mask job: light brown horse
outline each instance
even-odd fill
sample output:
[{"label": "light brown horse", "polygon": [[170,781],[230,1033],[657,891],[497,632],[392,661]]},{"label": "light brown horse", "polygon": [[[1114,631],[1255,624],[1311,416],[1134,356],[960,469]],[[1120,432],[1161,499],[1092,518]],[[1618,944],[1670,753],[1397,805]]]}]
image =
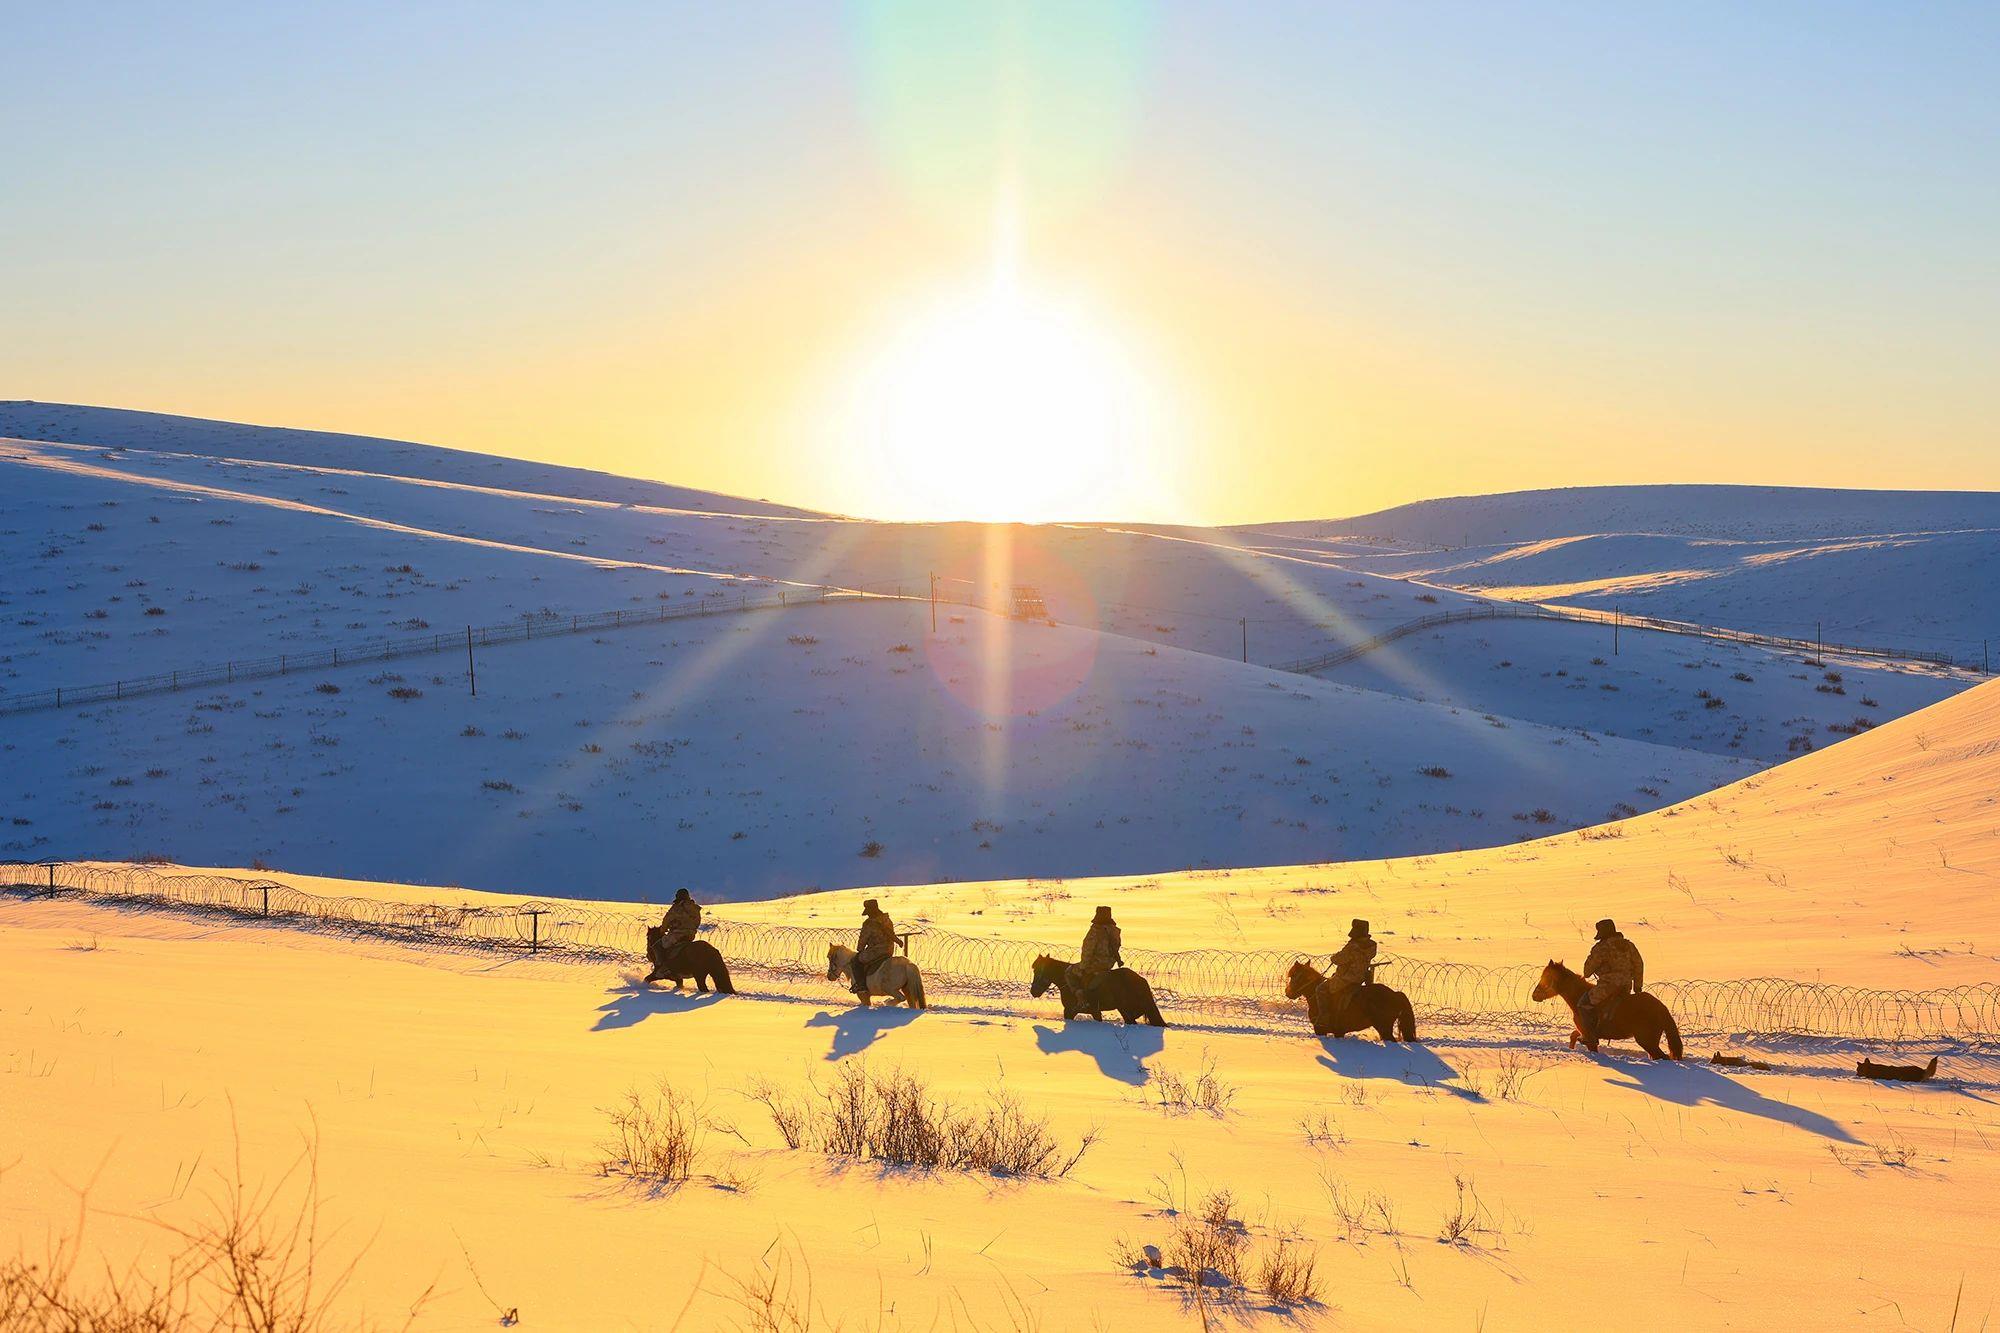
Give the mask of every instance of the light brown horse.
[{"label": "light brown horse", "polygon": [[[1572,1050],[1580,1040],[1595,1054],[1600,1039],[1619,1038],[1633,1039],[1654,1060],[1683,1058],[1683,1045],[1677,1023],[1664,1004],[1651,993],[1641,992],[1620,997],[1605,1003],[1598,1025],[1597,1039],[1585,1040],[1577,1016],[1578,1005],[1592,987],[1587,979],[1568,969],[1562,962],[1551,959],[1530,995],[1536,1003],[1560,996],[1570,1007],[1574,1026],[1568,1042]],[[1667,1050],[1660,1049],[1663,1035]]]},{"label": "light brown horse", "polygon": [[[857,996],[861,1007],[869,1007],[871,995],[899,999],[918,1009],[928,1008],[919,969],[905,956],[895,955],[881,961],[869,974],[867,993]],[[828,946],[827,980],[841,982],[852,988],[857,955],[854,949],[835,943]]]},{"label": "light brown horse", "polygon": [[1324,976],[1302,959],[1292,965],[1288,973],[1285,994],[1288,999],[1306,998],[1310,1022],[1316,1035],[1342,1036],[1372,1026],[1383,1042],[1416,1040],[1416,1031],[1412,1004],[1404,993],[1372,980],[1372,966],[1369,981],[1354,989],[1336,1014],[1325,1001]]}]

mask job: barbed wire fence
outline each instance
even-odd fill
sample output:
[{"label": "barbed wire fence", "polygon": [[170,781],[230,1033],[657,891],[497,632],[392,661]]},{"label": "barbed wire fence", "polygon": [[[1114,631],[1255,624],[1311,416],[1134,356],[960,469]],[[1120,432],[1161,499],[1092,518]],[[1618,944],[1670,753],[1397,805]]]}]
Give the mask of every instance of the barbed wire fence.
[{"label": "barbed wire fence", "polygon": [[198,663],[147,675],[100,682],[65,684],[32,691],[0,692],[0,715],[76,707],[205,687],[224,686],[292,674],[428,655],[467,653],[493,646],[729,614],[780,611],[827,605],[921,604],[927,601],[994,611],[1001,603],[975,589],[937,589],[927,598],[893,583],[852,587],[782,585],[746,577],[733,589],[715,588],[698,600],[584,613],[547,610],[497,624],[450,631],[376,638],[260,657]]},{"label": "barbed wire fence", "polygon": [[1963,665],[1950,653],[1903,647],[1849,644],[1797,638],[1622,612],[1530,603],[1492,603],[1463,609],[1433,613],[1394,625],[1368,638],[1306,658],[1276,665],[1275,669],[1307,675],[1345,665],[1402,638],[1430,629],[1466,623],[1500,620],[1532,620],[1585,624],[1628,631],[1649,631],[1762,647],[1810,656],[1823,662],[1824,655],[1876,658],[1944,669],[1964,666],[1984,672],[1987,664],[1983,655],[1976,661]]},{"label": "barbed wire fence", "polygon": [[[149,866],[0,861],[0,888],[36,895],[74,895],[258,917],[425,947],[517,950],[580,962],[629,962],[642,956],[652,911],[631,906],[533,900],[507,905],[448,904],[308,893],[279,880],[162,871]],[[2000,982],[1923,990],[1873,989],[1767,977],[1729,980],[1666,980],[1648,984],[1689,1035],[1759,1035],[1894,1042],[1943,1039],[1983,1045],[2000,1039]],[[1302,955],[1285,950],[1133,950],[1126,951],[1125,963],[1148,978],[1164,1008],[1207,1013],[1274,1015],[1292,1012],[1281,996],[1286,972]],[[1529,998],[1541,968],[1534,964],[1492,967],[1390,955],[1384,980],[1409,995],[1423,1027],[1547,1025],[1550,1011]],[[1069,956],[1070,951],[1040,942],[963,935],[925,924],[913,954],[933,990],[992,995],[997,987],[1027,986],[1037,955]],[[701,932],[732,963],[793,979],[824,977],[830,943],[851,943],[851,930],[713,920]]]}]

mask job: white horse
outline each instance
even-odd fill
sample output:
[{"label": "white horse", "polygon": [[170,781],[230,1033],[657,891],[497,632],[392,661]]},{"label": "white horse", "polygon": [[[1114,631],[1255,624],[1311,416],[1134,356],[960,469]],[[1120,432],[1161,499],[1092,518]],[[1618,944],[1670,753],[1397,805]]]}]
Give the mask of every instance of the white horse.
[{"label": "white horse", "polygon": [[[901,999],[917,1010],[927,1008],[921,975],[917,967],[906,956],[894,955],[880,963],[870,974],[867,993],[859,997],[862,1007],[870,1006],[870,995]],[[853,949],[833,942],[828,949],[827,980],[842,982],[852,991],[857,952]]]}]

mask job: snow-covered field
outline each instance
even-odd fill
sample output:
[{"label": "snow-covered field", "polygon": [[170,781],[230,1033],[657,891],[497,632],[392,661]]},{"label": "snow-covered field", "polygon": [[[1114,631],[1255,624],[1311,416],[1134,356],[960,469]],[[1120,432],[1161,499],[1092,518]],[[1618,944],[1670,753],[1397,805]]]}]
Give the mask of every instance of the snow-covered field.
[{"label": "snow-covered field", "polygon": [[[101,1265],[158,1279],[237,1181],[271,1195],[270,1226],[293,1219],[316,1184],[320,1272],[359,1259],[333,1310],[416,1327],[996,1329],[1203,1326],[1186,1286],[1128,1264],[1148,1244],[1175,1266],[1174,1234],[1225,1191],[1214,1233],[1239,1239],[1250,1287],[1279,1248],[1315,1262],[1314,1300],[1281,1310],[1262,1292],[1213,1289],[1207,1319],[1245,1328],[1535,1327],[1635,1299],[1624,1321],[1646,1327],[1977,1328],[1992,1317],[2000,1239],[1986,1220],[2000,1177],[2000,1084],[1991,1055],[1946,1048],[1941,1082],[1899,1086],[1855,1079],[1851,1061],[1878,1048],[1745,1036],[1712,1043],[1767,1060],[1768,1071],[1687,1064],[1571,1054],[1546,1030],[1439,1027],[1421,1047],[1255,1033],[1189,1020],[1162,1031],[1063,1023],[1045,1001],[935,993],[930,1011],[857,1010],[829,985],[740,975],[744,996],[718,999],[645,992],[604,966],[436,953],[247,921],[124,910],[84,900],[0,896],[0,1122],[19,1126],[0,1185],[0,1253],[72,1242],[88,1286]],[[1092,900],[1115,901],[1131,941],[1168,949],[1217,942],[1219,889],[1246,934],[1323,950],[1351,913],[1371,914],[1398,953],[1443,958],[1573,953],[1591,915],[1611,911],[1629,926],[1658,977],[1809,972],[1888,984],[1990,977],[2000,752],[2000,692],[1987,687],[1719,793],[1590,837],[1386,864],[1162,877],[1144,886],[1081,884],[1053,907],[1046,883],[886,891],[900,913],[959,922],[978,900],[981,929],[1079,933]],[[1008,1096],[1067,1153],[1090,1131],[1097,1137],[1066,1178],[913,1169],[788,1146],[755,1094],[908,1071],[967,1108]],[[705,1127],[687,1181],[667,1186],[613,1172],[616,1108],[665,1084],[685,1097]],[[851,915],[853,893],[729,909],[802,924]]]},{"label": "snow-covered field", "polygon": [[1472,624],[1402,640],[1318,681],[1263,669],[1479,599],[1356,569],[1351,542],[1289,543],[1209,530],[882,524],[836,520],[649,483],[380,441],[42,405],[3,404],[0,426],[82,443],[0,442],[0,533],[21,556],[0,571],[0,693],[27,692],[408,634],[620,608],[715,605],[788,587],[838,586],[975,598],[1005,609],[1017,584],[1037,588],[1060,627],[1006,620],[963,606],[883,605],[726,617],[490,649],[471,701],[461,659],[444,655],[0,720],[0,856],[170,855],[184,861],[265,861],[300,872],[640,898],[682,881],[727,898],[870,882],[1126,872],[1371,857],[1501,844],[1664,804],[1955,692],[1972,678],[1859,660],[1808,670],[1791,653],[1628,633],[1614,656],[1595,630],[1559,624]]}]

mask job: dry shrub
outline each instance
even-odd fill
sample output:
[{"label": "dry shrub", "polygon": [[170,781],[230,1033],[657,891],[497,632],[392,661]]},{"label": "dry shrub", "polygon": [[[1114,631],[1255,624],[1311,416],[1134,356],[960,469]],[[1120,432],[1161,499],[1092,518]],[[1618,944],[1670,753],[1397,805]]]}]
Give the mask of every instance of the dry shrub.
[{"label": "dry shrub", "polygon": [[1072,1151],[1065,1152],[1045,1118],[1029,1113],[1012,1094],[995,1090],[981,1107],[964,1109],[933,1093],[920,1077],[895,1069],[875,1073],[859,1062],[842,1066],[827,1085],[811,1084],[803,1091],[787,1091],[765,1081],[751,1086],[745,1095],[764,1106],[786,1147],[927,1170],[953,1170],[1041,1178],[1062,1178],[1070,1174],[1095,1141],[1095,1129],[1083,1135]]},{"label": "dry shrub", "polygon": [[1201,1112],[1217,1116],[1226,1114],[1238,1090],[1218,1077],[1212,1053],[1204,1051],[1200,1066],[1190,1077],[1170,1068],[1152,1070],[1147,1086],[1160,1107],[1171,1112]]},{"label": "dry shrub", "polygon": [[1473,1244],[1481,1234],[1491,1234],[1495,1232],[1486,1208],[1469,1179],[1454,1175],[1455,1199],[1451,1210],[1444,1215],[1437,1238],[1440,1243],[1458,1245]]},{"label": "dry shrub", "polygon": [[1299,1124],[1302,1135],[1307,1145],[1314,1148],[1331,1149],[1344,1148],[1348,1142],[1348,1135],[1329,1113],[1322,1111],[1312,1116],[1301,1118]]},{"label": "dry shrub", "polygon": [[[39,1263],[20,1255],[0,1261],[0,1328],[12,1333],[316,1333],[377,1327],[334,1314],[334,1308],[351,1282],[362,1253],[338,1264],[327,1253],[333,1234],[323,1223],[317,1168],[317,1141],[310,1139],[298,1159],[272,1183],[257,1188],[245,1183],[239,1147],[231,1170],[207,1199],[209,1214],[190,1224],[156,1223],[175,1243],[163,1263],[157,1254],[120,1272],[107,1265],[96,1279],[81,1271],[82,1242],[88,1211],[88,1195],[80,1198],[74,1233],[53,1243]],[[402,1327],[413,1325],[431,1294],[426,1290],[411,1305]]]},{"label": "dry shrub", "polygon": [[628,1092],[623,1103],[605,1110],[611,1122],[611,1136],[600,1146],[605,1156],[599,1166],[602,1174],[623,1176],[666,1188],[676,1187],[692,1177],[701,1153],[702,1142],[709,1124],[699,1105],[663,1081],[653,1093]]},{"label": "dry shrub", "polygon": [[1550,1063],[1546,1058],[1507,1048],[1501,1052],[1494,1064],[1488,1067],[1469,1067],[1465,1077],[1466,1085],[1480,1096],[1489,1100],[1511,1101],[1522,1099],[1527,1084],[1550,1068]]},{"label": "dry shrub", "polygon": [[1257,1286],[1277,1304],[1286,1307],[1317,1304],[1320,1296],[1320,1282],[1317,1270],[1318,1250],[1300,1236],[1288,1236],[1279,1239],[1259,1257],[1257,1271]]},{"label": "dry shrub", "polygon": [[1252,1290],[1261,1291],[1281,1308],[1314,1304],[1319,1300],[1318,1252],[1294,1226],[1259,1239],[1237,1213],[1236,1197],[1228,1188],[1209,1191],[1197,1198],[1190,1193],[1184,1165],[1176,1156],[1176,1174],[1156,1177],[1152,1192],[1171,1228],[1159,1249],[1122,1238],[1112,1251],[1118,1265],[1136,1271],[1158,1271],[1182,1287],[1206,1325],[1211,1302],[1232,1301]]},{"label": "dry shrub", "polygon": [[1226,1189],[1210,1192],[1192,1210],[1173,1212],[1171,1232],[1162,1250],[1167,1265],[1186,1286],[1244,1287],[1245,1265],[1251,1237],[1247,1226],[1235,1216],[1235,1199],[1231,1192]]}]

